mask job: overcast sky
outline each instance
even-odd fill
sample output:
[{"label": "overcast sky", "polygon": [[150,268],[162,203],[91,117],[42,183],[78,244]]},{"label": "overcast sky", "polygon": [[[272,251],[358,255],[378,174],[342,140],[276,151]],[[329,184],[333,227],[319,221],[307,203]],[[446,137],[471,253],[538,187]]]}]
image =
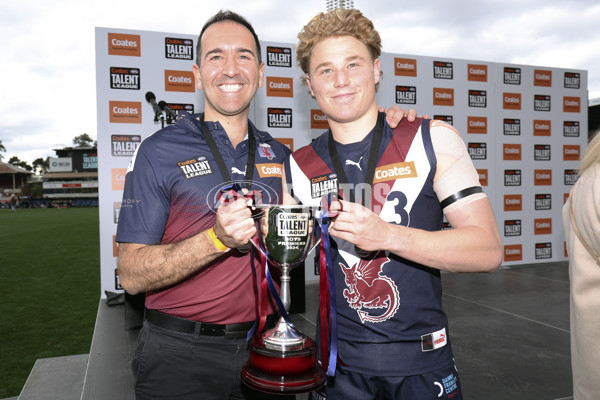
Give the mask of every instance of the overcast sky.
[{"label": "overcast sky", "polygon": [[[0,0],[0,140],[7,151],[3,153],[5,163],[12,155],[30,163],[36,158],[56,155],[52,149],[71,145],[74,137],[86,133],[97,140],[96,124],[94,28],[99,27],[132,29],[197,35],[205,21],[221,8],[228,8],[245,16],[254,26],[261,40],[296,43],[296,34],[309,19],[326,8],[326,0],[194,0],[161,1],[147,0],[116,1],[112,0],[30,0],[23,2]],[[384,52],[587,70],[589,99],[600,99],[600,0],[423,0],[417,1],[395,0],[354,0],[354,5],[373,21],[381,35]]]}]

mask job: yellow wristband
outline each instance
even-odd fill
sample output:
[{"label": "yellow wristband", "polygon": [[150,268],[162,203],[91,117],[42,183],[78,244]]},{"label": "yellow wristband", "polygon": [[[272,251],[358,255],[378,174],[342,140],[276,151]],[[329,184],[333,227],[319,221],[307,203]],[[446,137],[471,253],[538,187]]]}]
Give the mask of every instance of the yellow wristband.
[{"label": "yellow wristband", "polygon": [[230,248],[228,247],[219,240],[216,235],[214,231],[214,227],[211,227],[208,231],[209,236],[211,240],[217,249],[222,252],[226,252],[230,250]]}]

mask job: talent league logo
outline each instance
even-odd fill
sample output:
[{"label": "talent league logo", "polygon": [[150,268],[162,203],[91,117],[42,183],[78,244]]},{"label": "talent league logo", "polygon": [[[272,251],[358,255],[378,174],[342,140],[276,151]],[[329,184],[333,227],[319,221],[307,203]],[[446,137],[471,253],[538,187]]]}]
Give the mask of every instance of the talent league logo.
[{"label": "talent league logo", "polygon": [[535,197],[535,211],[551,210],[552,208],[552,195],[550,194],[536,194]]},{"label": "talent league logo", "polygon": [[165,58],[169,59],[194,60],[193,49],[193,40],[189,39],[175,38],[165,37]]},{"label": "talent league logo", "polygon": [[551,96],[549,95],[540,95],[536,94],[535,96],[534,94],[534,111],[542,111],[547,112],[551,111]]},{"label": "talent league logo", "polygon": [[563,124],[563,136],[566,137],[579,137],[580,135],[580,125],[579,121],[564,121]]},{"label": "talent league logo", "polygon": [[484,64],[468,64],[468,80],[470,81],[487,82],[488,78],[488,66]]},{"label": "talent league logo", "polygon": [[521,123],[520,119],[504,119],[503,122],[503,131],[504,135],[509,135],[520,136],[521,132]]},{"label": "talent league logo", "polygon": [[570,72],[565,72],[564,75],[564,88],[579,89],[580,87],[580,73]]},{"label": "talent league logo", "polygon": [[281,67],[292,68],[292,53],[291,48],[283,47],[267,46],[267,65],[275,67]]},{"label": "talent league logo", "polygon": [[[194,104],[188,103],[165,103],[175,114],[179,116],[181,112],[186,112],[190,114],[194,114]],[[171,113],[166,113],[166,124],[174,124],[177,119],[172,116]]]},{"label": "talent league logo", "polygon": [[579,177],[579,171],[575,169],[568,169],[564,170],[564,185],[569,185],[567,186],[573,185],[576,183]]},{"label": "talent league logo", "polygon": [[133,56],[141,57],[141,39],[140,35],[125,34],[119,33],[108,33],[108,55]]},{"label": "talent league logo", "polygon": [[453,79],[453,62],[437,61],[433,61],[433,77],[436,79]]},{"label": "talent league logo", "polygon": [[511,67],[504,67],[503,75],[504,79],[504,84],[519,85],[521,84],[521,68]]},{"label": "talent league logo", "polygon": [[487,92],[484,90],[468,90],[469,107],[474,107],[485,108],[487,105]]},{"label": "talent league logo", "polygon": [[535,144],[534,147],[534,161],[550,161],[551,159],[551,145],[549,144]]},{"label": "talent league logo", "polygon": [[268,108],[267,113],[268,127],[273,128],[292,128],[292,108]]},{"label": "talent league logo", "polygon": [[504,236],[507,237],[517,236],[521,236],[521,220],[505,220],[504,223]]},{"label": "talent league logo", "polygon": [[468,143],[468,152],[472,160],[483,160],[487,159],[487,144],[485,143]]},{"label": "talent league logo", "polygon": [[395,87],[396,91],[396,104],[416,104],[417,98],[417,88],[414,86],[402,86],[398,85]]},{"label": "talent league logo", "polygon": [[140,68],[116,67],[110,67],[110,88],[113,89],[140,90]]},{"label": "talent league logo", "polygon": [[111,152],[112,156],[121,157],[129,157],[133,156],[135,152],[141,143],[141,135],[111,135]]},{"label": "talent league logo", "polygon": [[339,187],[337,174],[331,173],[311,178],[311,198],[316,199],[321,198],[322,196],[330,194],[330,193],[335,194],[339,192]]},{"label": "talent league logo", "polygon": [[394,70],[395,76],[417,77],[417,63],[416,59],[402,58],[394,58]]},{"label": "talent league logo", "polygon": [[433,118],[433,120],[440,120],[445,122],[451,125],[453,125],[453,116],[451,115],[434,115]]},{"label": "talent league logo", "polygon": [[[379,252],[382,256],[369,260],[360,258],[357,263],[350,267],[346,267],[343,263],[338,263],[345,276],[345,281],[347,288],[343,290],[343,295],[351,309],[355,309],[362,323],[368,322],[377,323],[383,322],[393,317],[399,308],[400,302],[399,292],[396,285],[393,280],[383,274],[383,266],[390,261],[384,252]],[[378,314],[371,314],[369,310],[375,310],[380,309],[386,310],[382,313]]]},{"label": "talent league logo", "polygon": [[185,179],[189,179],[195,177],[209,175],[213,173],[212,168],[206,156],[199,156],[194,158],[184,160],[177,162],[177,166],[178,166]]},{"label": "talent league logo", "polygon": [[505,170],[504,173],[504,186],[521,186],[521,180],[522,174],[520,169],[516,169],[518,170]]},{"label": "talent league logo", "polygon": [[552,243],[536,243],[535,246],[535,258],[538,259],[548,259],[552,258]]}]

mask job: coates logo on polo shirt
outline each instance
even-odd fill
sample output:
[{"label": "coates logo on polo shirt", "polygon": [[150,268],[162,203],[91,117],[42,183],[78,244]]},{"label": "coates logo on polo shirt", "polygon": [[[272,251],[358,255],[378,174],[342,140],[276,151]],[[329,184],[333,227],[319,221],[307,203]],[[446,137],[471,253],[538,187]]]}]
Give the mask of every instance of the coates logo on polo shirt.
[{"label": "coates logo on polo shirt", "polygon": [[469,142],[467,146],[468,152],[472,160],[486,160],[487,158],[487,143],[473,143]]},{"label": "coates logo on polo shirt", "polygon": [[271,177],[282,177],[283,173],[283,169],[282,164],[278,163],[267,163],[263,164],[255,164],[260,177],[262,178]]},{"label": "coates logo on polo shirt", "polygon": [[402,86],[398,85],[395,87],[396,91],[396,104],[416,104],[417,92],[417,88],[414,86]]},{"label": "coates logo on polo shirt", "polygon": [[551,120],[534,120],[533,123],[533,135],[536,136],[551,136]]},{"label": "coates logo on polo shirt", "polygon": [[505,194],[504,197],[504,211],[522,211],[522,195],[520,194]]},{"label": "coates logo on polo shirt", "polygon": [[580,87],[580,73],[572,72],[565,72],[564,75],[564,88],[577,89],[581,88]]},{"label": "coates logo on polo shirt", "polygon": [[436,79],[446,79],[453,80],[453,63],[444,61],[433,61],[433,77]]},{"label": "coates logo on polo shirt", "polygon": [[292,108],[274,108],[272,107],[267,109],[267,113],[268,125],[269,128],[292,128]]},{"label": "coates logo on polo shirt", "polygon": [[503,76],[504,80],[504,84],[519,85],[521,84],[521,68],[513,67],[504,67]]},{"label": "coates logo on polo shirt", "polygon": [[521,110],[521,93],[505,93],[507,92],[503,93],[503,109],[516,110]]},{"label": "coates logo on polo shirt", "polygon": [[579,113],[580,111],[580,107],[581,101],[580,97],[576,97],[564,96],[563,99],[563,112],[570,112]]},{"label": "coates logo on polo shirt", "polygon": [[416,59],[402,58],[394,58],[394,68],[395,76],[417,77],[417,63]]},{"label": "coates logo on polo shirt", "polygon": [[291,48],[283,47],[267,46],[267,66],[292,68],[292,53]]},{"label": "coates logo on polo shirt", "polygon": [[563,145],[563,160],[566,161],[576,161],[580,160],[580,145]]},{"label": "coates logo on polo shirt", "polygon": [[329,126],[326,115],[319,109],[311,109],[310,112],[311,123],[310,124],[311,129],[329,129]]},{"label": "coates logo on polo shirt", "polygon": [[534,70],[534,86],[552,87],[552,71],[548,70]]},{"label": "coates logo on polo shirt", "polygon": [[552,170],[550,169],[539,169],[534,170],[534,185],[537,186],[551,186],[552,184]]},{"label": "coates logo on polo shirt", "polygon": [[566,137],[579,137],[580,135],[580,125],[579,121],[564,121],[563,124],[563,136]]},{"label": "coates logo on polo shirt", "polygon": [[140,68],[118,67],[110,67],[110,88],[113,89],[140,90]]},{"label": "coates logo on polo shirt", "polygon": [[504,261],[507,262],[518,261],[522,261],[523,257],[522,244],[515,244],[513,245],[505,245],[504,248]]},{"label": "coates logo on polo shirt", "polygon": [[193,40],[189,39],[175,38],[165,37],[165,58],[170,59],[193,60]]},{"label": "coates logo on polo shirt", "polygon": [[373,183],[377,183],[392,180],[417,177],[417,173],[415,165],[413,161],[409,161],[407,162],[403,162],[385,165],[376,168]]},{"label": "coates logo on polo shirt", "polygon": [[433,105],[440,106],[454,106],[454,88],[433,88]]},{"label": "coates logo on polo shirt", "polygon": [[178,166],[185,179],[188,179],[212,174],[213,170],[206,156],[200,156],[188,159],[177,162],[177,166]]},{"label": "coates logo on polo shirt", "polygon": [[550,243],[536,243],[535,246],[535,258],[538,259],[548,259],[552,258],[552,244]]},{"label": "coates logo on polo shirt", "polygon": [[127,34],[117,33],[112,33],[108,32],[108,55],[131,56],[141,57],[141,39],[140,35]]},{"label": "coates logo on polo shirt", "polygon": [[271,77],[270,75],[267,79],[267,96],[272,97],[293,97],[293,78],[281,77]]},{"label": "coates logo on polo shirt", "polygon": [[467,134],[487,134],[487,117],[479,117],[469,116],[468,119]]},{"label": "coates logo on polo shirt", "polygon": [[509,119],[505,118],[503,121],[503,131],[504,135],[519,136],[520,136],[521,132],[521,123],[520,119]]},{"label": "coates logo on polo shirt", "polygon": [[551,111],[551,96],[549,95],[543,95],[537,94],[535,95],[534,96],[534,111],[538,111],[549,112]]},{"label": "coates logo on polo shirt", "polygon": [[470,81],[487,82],[488,78],[488,66],[484,64],[468,64],[468,80]]},{"label": "coates logo on polo shirt", "polygon": [[115,101],[109,101],[109,123],[142,123],[142,119],[141,102]]},{"label": "coates logo on polo shirt", "polygon": [[195,83],[193,73],[190,71],[164,70],[165,87],[165,91],[188,92],[192,93],[195,92]]}]

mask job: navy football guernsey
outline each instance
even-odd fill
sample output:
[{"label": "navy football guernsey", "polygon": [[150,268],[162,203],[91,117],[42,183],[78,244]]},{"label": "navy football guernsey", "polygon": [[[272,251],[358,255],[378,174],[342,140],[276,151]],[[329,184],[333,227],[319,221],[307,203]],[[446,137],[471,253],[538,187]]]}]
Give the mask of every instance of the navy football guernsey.
[{"label": "navy football guernsey", "polygon": [[[178,242],[214,226],[217,200],[220,189],[226,184],[213,155],[202,135],[201,124],[197,115],[185,115],[173,125],[160,130],[144,140],[137,150],[128,169],[116,237],[116,241],[145,244],[164,244]],[[146,307],[163,311],[181,317],[210,323],[227,324],[254,321],[256,314],[253,273],[251,266],[251,253],[242,253],[232,250],[188,280],[169,288],[146,294]],[[281,203],[281,189],[282,164],[290,152],[288,148],[271,137],[268,133],[259,131],[249,122],[249,133],[255,136],[257,145],[252,189],[260,189],[263,203]],[[223,127],[217,122],[206,121],[232,179],[236,182],[244,182],[249,143],[247,139],[233,148]]]},{"label": "navy football guernsey", "polygon": [[[347,369],[366,374],[384,376],[403,376],[419,374],[441,368],[452,361],[452,353],[448,339],[447,318],[442,308],[440,271],[405,260],[391,253],[382,251],[368,259],[359,259],[352,244],[332,237],[335,278],[338,325],[338,353],[342,364]],[[418,119],[411,124],[404,118],[394,132],[385,122],[372,191],[365,187],[365,173],[373,131],[361,142],[344,145],[335,143],[349,184],[360,192],[368,193],[366,203],[375,213],[388,222],[430,231],[441,230],[442,210],[432,185],[436,169],[436,160],[429,132],[429,120]],[[309,145],[294,152],[286,166],[286,175],[295,197],[305,204],[318,205],[322,195],[343,189],[333,166],[328,148],[328,133],[324,133]]]}]

